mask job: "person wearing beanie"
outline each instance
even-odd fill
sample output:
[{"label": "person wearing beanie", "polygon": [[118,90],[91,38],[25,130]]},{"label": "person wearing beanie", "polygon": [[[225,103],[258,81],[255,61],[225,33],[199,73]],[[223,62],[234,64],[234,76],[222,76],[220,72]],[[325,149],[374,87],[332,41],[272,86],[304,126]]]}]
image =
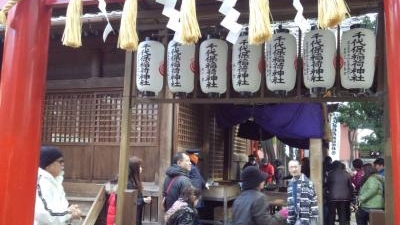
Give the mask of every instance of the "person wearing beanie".
[{"label": "person wearing beanie", "polygon": [[65,195],[64,189],[62,185],[63,179],[64,160],[63,155],[60,150],[54,147],[46,146],[42,146],[40,152],[40,159],[38,172],[36,196],[35,207],[35,212],[34,225],[62,225],[69,224],[72,219],[80,219],[81,211],[77,205],[71,205],[70,207]]},{"label": "person wearing beanie", "polygon": [[241,175],[242,187],[242,191],[240,195],[236,198],[233,204],[232,223],[234,225],[275,225],[286,224],[287,212],[286,208],[284,208],[280,211],[274,215],[270,215],[268,200],[264,193],[261,192],[264,186],[267,174],[259,170],[259,168],[254,166],[248,166],[242,171]]},{"label": "person wearing beanie", "polygon": [[306,225],[311,225],[318,224],[318,218],[319,214],[318,210],[317,199],[315,188],[313,183],[305,174],[301,173],[301,165],[299,161],[295,160],[290,160],[288,164],[289,173],[293,176],[289,182],[287,191],[288,195],[287,204],[288,202],[288,212],[287,225],[295,225],[299,224]]}]

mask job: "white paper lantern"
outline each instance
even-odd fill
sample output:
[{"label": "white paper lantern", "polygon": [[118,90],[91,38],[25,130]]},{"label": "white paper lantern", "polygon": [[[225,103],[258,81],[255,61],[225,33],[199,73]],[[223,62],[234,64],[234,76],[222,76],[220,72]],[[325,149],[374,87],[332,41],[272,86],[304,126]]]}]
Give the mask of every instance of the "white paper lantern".
[{"label": "white paper lantern", "polygon": [[244,32],[233,46],[232,53],[232,84],[234,90],[243,94],[246,95],[246,93],[254,93],[258,91],[260,87],[261,79],[261,70],[260,66],[262,63],[262,45],[248,45],[248,36],[246,32]]},{"label": "white paper lantern", "polygon": [[335,63],[336,43],[334,34],[328,30],[320,30],[314,29],[306,34],[304,38],[304,42],[303,46],[304,50],[304,68],[303,66],[304,82],[306,88],[311,89],[312,94],[316,90],[326,91],[328,89],[332,88],[335,82]]},{"label": "white paper lantern", "polygon": [[228,46],[226,42],[222,40],[218,39],[209,39],[202,42],[200,46],[199,52],[200,76],[200,84],[202,92],[211,95],[219,95],[225,93],[227,88],[227,66],[228,50]]},{"label": "white paper lantern", "polygon": [[265,44],[266,75],[266,83],[268,90],[272,91],[276,93],[286,93],[290,91],[294,88],[296,80],[296,70],[295,66],[297,54],[296,40],[293,35],[289,34],[289,30],[285,29],[280,29],[273,35],[272,39]]},{"label": "white paper lantern", "polygon": [[341,76],[341,85],[346,89],[367,89],[371,87],[373,83],[375,68],[376,39],[373,31],[359,24],[355,25],[352,25],[350,30],[343,32],[340,49],[343,62],[340,72]]},{"label": "white paper lantern", "polygon": [[146,95],[152,96],[159,93],[163,86],[164,64],[164,46],[159,42],[150,40],[146,37],[146,41],[141,42],[138,46],[137,53],[137,58],[136,81],[137,89],[142,92]]},{"label": "white paper lantern", "polygon": [[193,91],[194,87],[194,75],[196,62],[195,61],[195,45],[183,45],[178,42],[171,40],[168,45],[167,56],[167,66],[168,86],[171,92],[176,93],[189,93]]}]

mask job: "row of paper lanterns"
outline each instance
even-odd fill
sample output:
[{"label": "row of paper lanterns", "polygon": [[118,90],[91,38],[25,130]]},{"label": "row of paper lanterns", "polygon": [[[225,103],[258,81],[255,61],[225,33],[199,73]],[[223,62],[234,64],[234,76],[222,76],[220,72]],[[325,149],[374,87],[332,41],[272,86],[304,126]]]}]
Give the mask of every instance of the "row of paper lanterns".
[{"label": "row of paper lanterns", "polygon": [[[296,81],[297,47],[296,38],[285,29],[278,29],[270,41],[264,45],[265,66],[262,59],[263,49],[262,45],[249,45],[247,35],[244,31],[232,48],[232,86],[235,91],[241,93],[255,93],[260,89],[262,72],[265,68],[266,83],[267,89],[273,92],[288,92],[294,89]],[[375,36],[372,30],[359,26],[353,25],[350,30],[342,32],[340,48],[340,79],[342,87],[346,89],[369,89],[372,85],[374,76],[376,43]],[[303,80],[306,88],[327,90],[333,87],[335,81],[336,55],[336,43],[334,33],[328,30],[314,29],[305,34],[303,45],[304,52],[303,57]],[[228,61],[228,45],[224,40],[209,38],[200,44],[199,51],[199,64],[200,86],[203,93],[210,94],[223,94],[227,91]],[[163,88],[164,62],[165,49],[162,43],[147,39],[139,44],[137,52],[137,59],[136,82],[138,91],[157,94]],[[167,76],[169,90],[174,93],[189,93],[193,91],[197,64],[195,60],[195,45],[182,45],[172,40],[168,43],[167,56]]]}]

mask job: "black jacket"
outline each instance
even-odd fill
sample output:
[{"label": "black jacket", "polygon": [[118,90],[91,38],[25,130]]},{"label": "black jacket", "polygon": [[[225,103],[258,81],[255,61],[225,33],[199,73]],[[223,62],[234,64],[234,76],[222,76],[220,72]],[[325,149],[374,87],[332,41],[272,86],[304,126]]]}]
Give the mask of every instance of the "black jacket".
[{"label": "black jacket", "polygon": [[[186,187],[192,186],[191,181],[189,177],[189,171],[186,170],[182,168],[175,164],[166,169],[166,173],[167,177],[165,179],[163,187],[163,195],[165,196],[166,200],[166,209],[164,210],[168,210],[172,205],[179,197],[180,195]],[[168,187],[170,183],[176,176],[176,178],[173,182],[167,194],[167,191],[166,193]]]},{"label": "black jacket", "polygon": [[198,168],[196,165],[192,164],[191,170],[189,174],[190,180],[191,178],[192,185],[198,189],[202,190],[205,186],[206,183],[202,177]]},{"label": "black jacket", "polygon": [[352,199],[353,187],[351,180],[351,175],[342,169],[340,168],[335,168],[328,173],[327,180],[327,192],[328,200],[333,201],[342,201],[346,200],[350,201]]}]

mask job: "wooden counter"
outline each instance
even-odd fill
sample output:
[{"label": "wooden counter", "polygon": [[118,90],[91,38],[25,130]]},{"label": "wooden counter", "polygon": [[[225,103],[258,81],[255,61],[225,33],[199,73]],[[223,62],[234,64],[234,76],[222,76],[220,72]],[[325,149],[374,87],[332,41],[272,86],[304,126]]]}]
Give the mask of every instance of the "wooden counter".
[{"label": "wooden counter", "polygon": [[[221,183],[220,181],[219,185],[210,186],[208,190],[207,189],[203,190],[202,195],[202,199],[205,201],[209,201],[222,202],[223,204],[223,218],[224,216],[223,224],[225,225],[229,224],[228,211],[228,202],[234,200],[240,193],[240,186],[236,183]],[[208,223],[209,221],[201,221],[204,223]],[[214,224],[219,222],[210,222],[210,223]]]},{"label": "wooden counter", "polygon": [[270,206],[278,206],[280,207],[287,206],[287,192],[268,191],[263,191],[263,192],[266,196],[268,199]]}]

